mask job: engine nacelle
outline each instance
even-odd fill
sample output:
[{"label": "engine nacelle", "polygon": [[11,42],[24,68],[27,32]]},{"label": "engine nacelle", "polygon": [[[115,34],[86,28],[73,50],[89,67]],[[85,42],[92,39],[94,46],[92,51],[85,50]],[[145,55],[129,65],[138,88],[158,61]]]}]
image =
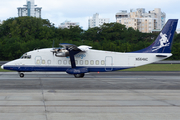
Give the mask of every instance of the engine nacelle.
[{"label": "engine nacelle", "polygon": [[69,56],[69,52],[67,51],[63,51],[65,52],[58,52],[54,55],[57,57],[68,57]]},{"label": "engine nacelle", "polygon": [[57,48],[50,51],[54,53],[56,57],[68,57],[69,55],[69,51],[61,48]]}]

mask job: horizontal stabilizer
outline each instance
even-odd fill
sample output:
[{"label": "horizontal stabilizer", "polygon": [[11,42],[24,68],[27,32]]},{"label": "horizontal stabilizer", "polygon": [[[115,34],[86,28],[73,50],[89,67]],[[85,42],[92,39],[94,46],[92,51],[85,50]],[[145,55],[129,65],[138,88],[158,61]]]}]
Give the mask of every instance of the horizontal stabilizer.
[{"label": "horizontal stabilizer", "polygon": [[156,57],[169,57],[166,55],[156,55]]}]

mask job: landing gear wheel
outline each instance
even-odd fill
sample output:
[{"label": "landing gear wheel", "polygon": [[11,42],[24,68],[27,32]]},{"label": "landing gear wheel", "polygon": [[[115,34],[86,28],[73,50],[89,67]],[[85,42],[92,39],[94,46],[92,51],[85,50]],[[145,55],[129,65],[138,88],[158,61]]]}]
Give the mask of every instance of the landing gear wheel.
[{"label": "landing gear wheel", "polygon": [[18,75],[22,78],[25,76],[23,75],[25,74],[21,73]]},{"label": "landing gear wheel", "polygon": [[81,74],[75,74],[73,75],[77,78],[83,78],[85,74],[83,73]]}]

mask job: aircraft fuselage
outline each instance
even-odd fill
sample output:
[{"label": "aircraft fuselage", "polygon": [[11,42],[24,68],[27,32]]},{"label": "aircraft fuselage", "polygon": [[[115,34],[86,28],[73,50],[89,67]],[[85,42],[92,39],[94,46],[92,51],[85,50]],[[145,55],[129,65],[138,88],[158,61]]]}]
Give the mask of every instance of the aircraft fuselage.
[{"label": "aircraft fuselage", "polygon": [[[76,67],[81,68],[81,67],[89,69],[88,70],[88,72],[103,72],[120,70],[130,68],[141,66],[161,60],[166,59],[166,58],[171,56],[173,54],[169,53],[161,53],[161,55],[167,56],[165,57],[158,57],[156,56],[160,54],[158,53],[127,53],[115,52],[96,50],[91,49],[85,52],[81,52],[75,55],[75,59]],[[21,58],[13,61],[9,62],[5,69],[8,69],[21,72],[42,71],[54,71],[58,72],[65,71],[69,68],[71,68],[71,64],[70,59],[69,57],[57,57],[51,52],[52,48],[47,48],[49,49],[42,49],[36,50],[26,53],[25,57],[22,56]]]}]

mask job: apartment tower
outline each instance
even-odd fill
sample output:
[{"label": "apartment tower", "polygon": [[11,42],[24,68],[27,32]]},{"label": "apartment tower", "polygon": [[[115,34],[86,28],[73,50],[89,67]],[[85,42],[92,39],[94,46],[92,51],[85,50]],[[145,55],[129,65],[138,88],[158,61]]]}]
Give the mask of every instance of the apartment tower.
[{"label": "apartment tower", "polygon": [[99,14],[97,13],[95,14],[94,14],[92,18],[88,19],[88,27],[91,28],[95,27],[99,27],[105,23],[109,23],[110,21],[110,19],[108,18],[99,18]]},{"label": "apartment tower", "polygon": [[135,10],[133,9],[130,10],[130,12],[129,14],[126,10],[122,10],[116,14],[116,22],[119,23],[126,25],[127,29],[129,27],[135,28],[133,29],[137,29],[142,32],[147,33],[151,32],[155,30],[156,30],[160,31],[163,27],[165,24],[166,15],[163,11],[162,13],[160,8],[156,8],[152,11],[146,12],[144,8],[139,8]]},{"label": "apartment tower", "polygon": [[34,17],[41,18],[41,11],[42,7],[36,7],[38,6],[34,4],[34,0],[26,0],[27,5],[26,3],[26,5],[22,5],[25,7],[20,7],[16,8],[18,9],[18,14],[19,18],[21,16],[30,16]]}]

